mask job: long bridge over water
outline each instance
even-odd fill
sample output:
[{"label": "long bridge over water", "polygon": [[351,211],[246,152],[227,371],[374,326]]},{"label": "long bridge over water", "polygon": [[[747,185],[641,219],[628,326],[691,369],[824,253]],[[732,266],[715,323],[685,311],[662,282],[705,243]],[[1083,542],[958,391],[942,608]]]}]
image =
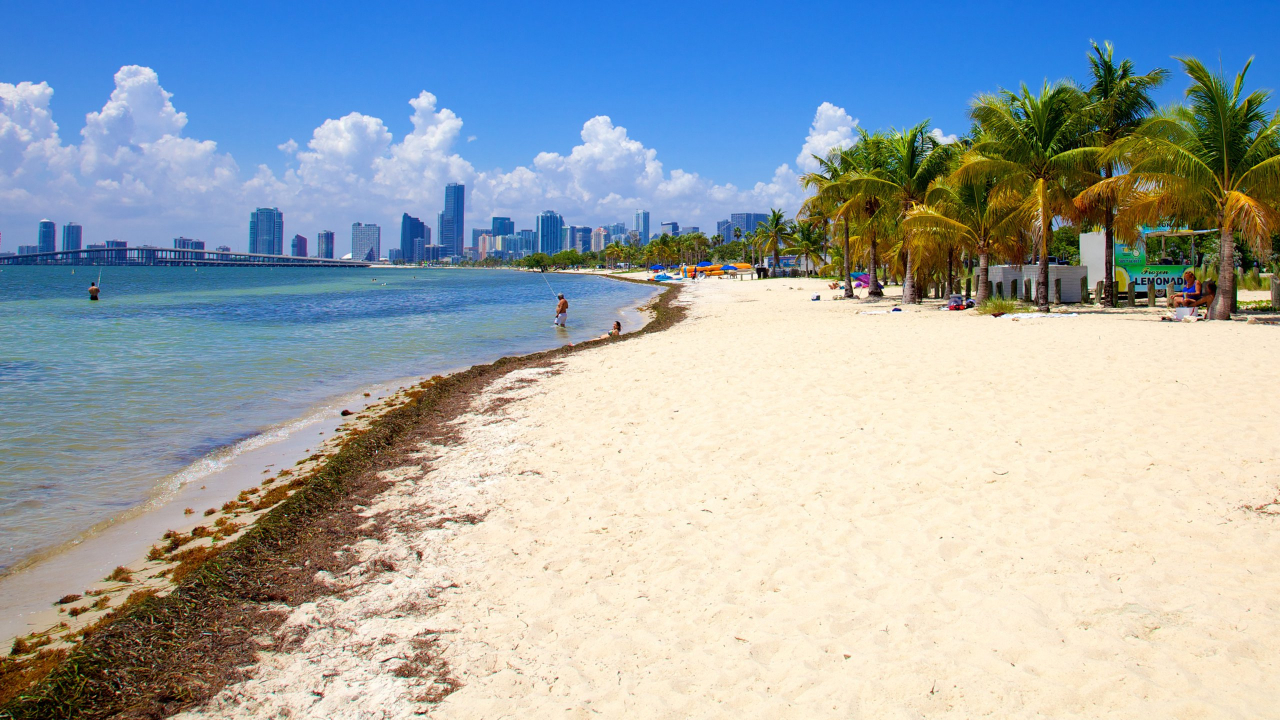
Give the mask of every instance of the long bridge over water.
[{"label": "long bridge over water", "polygon": [[177,249],[146,247],[100,248],[48,252],[7,256],[0,256],[0,265],[122,265],[145,266],[255,266],[278,267],[369,267],[369,262],[208,250]]}]

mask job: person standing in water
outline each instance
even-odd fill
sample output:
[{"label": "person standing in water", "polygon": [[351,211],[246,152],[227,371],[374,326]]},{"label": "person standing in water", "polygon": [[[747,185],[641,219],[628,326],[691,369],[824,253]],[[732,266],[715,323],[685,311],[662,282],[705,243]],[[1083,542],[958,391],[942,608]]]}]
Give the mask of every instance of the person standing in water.
[{"label": "person standing in water", "polygon": [[97,284],[94,280],[88,288],[89,296],[90,301],[97,301],[99,298],[99,294],[100,290]]},{"label": "person standing in water", "polygon": [[569,305],[563,294],[558,294],[558,303],[557,303],[555,320],[554,325],[565,328],[567,320],[567,312]]}]

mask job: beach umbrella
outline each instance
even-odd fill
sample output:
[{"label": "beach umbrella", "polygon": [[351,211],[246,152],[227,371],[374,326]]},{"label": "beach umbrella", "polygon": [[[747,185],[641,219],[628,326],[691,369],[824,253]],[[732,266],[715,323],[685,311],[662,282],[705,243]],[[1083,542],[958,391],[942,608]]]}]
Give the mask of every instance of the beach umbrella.
[{"label": "beach umbrella", "polygon": [[704,261],[697,263],[696,267],[709,267],[713,264],[712,263],[708,261]]},{"label": "beach umbrella", "polygon": [[735,265],[725,264],[720,269],[724,271],[735,271],[738,269]]},{"label": "beach umbrella", "polygon": [[659,264],[655,264],[650,267],[651,270],[657,271],[665,269],[664,265]]}]

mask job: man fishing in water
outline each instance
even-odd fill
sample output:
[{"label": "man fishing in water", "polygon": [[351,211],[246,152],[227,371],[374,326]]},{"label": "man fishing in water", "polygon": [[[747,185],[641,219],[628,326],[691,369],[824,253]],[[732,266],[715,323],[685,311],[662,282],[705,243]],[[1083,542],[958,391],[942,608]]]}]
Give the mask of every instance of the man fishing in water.
[{"label": "man fishing in water", "polygon": [[567,319],[567,312],[569,305],[563,294],[558,294],[558,303],[557,303],[555,320],[554,325],[565,328]]},{"label": "man fishing in water", "polygon": [[99,294],[100,290],[98,285],[96,281],[91,281],[91,284],[88,289],[89,295],[89,299],[92,301],[97,301],[99,298]]}]

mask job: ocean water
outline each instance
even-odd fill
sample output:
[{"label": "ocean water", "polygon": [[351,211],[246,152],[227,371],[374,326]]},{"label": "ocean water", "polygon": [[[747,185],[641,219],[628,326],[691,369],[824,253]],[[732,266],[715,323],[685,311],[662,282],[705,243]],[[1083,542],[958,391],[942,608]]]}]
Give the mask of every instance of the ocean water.
[{"label": "ocean water", "polygon": [[[98,268],[6,267],[0,270],[0,574],[83,533],[86,529],[137,508],[195,479],[228,447],[282,430],[316,404],[375,382],[436,373],[599,336],[617,319],[634,326],[639,320],[625,315],[654,294],[654,288],[600,278],[481,270],[103,267],[101,301],[88,302],[86,286],[98,277]],[[571,302],[569,330],[553,328],[553,290],[564,293]]]}]

